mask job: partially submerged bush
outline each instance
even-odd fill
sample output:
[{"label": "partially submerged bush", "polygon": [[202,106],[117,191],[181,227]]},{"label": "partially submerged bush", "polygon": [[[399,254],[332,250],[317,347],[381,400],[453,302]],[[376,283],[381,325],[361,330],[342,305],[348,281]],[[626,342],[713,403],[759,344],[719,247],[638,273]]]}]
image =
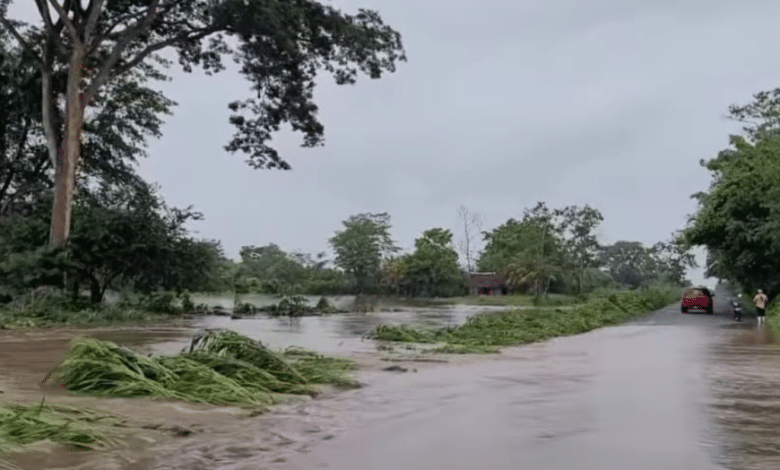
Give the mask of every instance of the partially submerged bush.
[{"label": "partially submerged bush", "polygon": [[345,375],[354,365],[349,361],[324,357],[311,351],[290,348],[282,354],[271,351],[259,342],[227,330],[207,330],[194,337],[189,350],[177,356],[156,358],[143,356],[113,343],[86,338],[75,341],[60,368],[60,378],[65,387],[71,390],[100,395],[125,397],[146,396],[219,404],[234,404],[264,407],[274,402],[274,393],[317,394],[314,384],[357,385]]}]

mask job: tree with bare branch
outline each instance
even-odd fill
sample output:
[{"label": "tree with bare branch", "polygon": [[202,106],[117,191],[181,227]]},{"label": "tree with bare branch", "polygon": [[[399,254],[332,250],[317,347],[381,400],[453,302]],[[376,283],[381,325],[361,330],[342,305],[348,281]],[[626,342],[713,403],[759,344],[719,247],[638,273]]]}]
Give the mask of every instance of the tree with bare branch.
[{"label": "tree with bare branch", "polygon": [[474,260],[478,255],[477,245],[482,231],[483,223],[481,214],[474,212],[470,212],[465,205],[461,205],[458,209],[458,217],[463,229],[463,236],[459,242],[459,248],[466,260],[466,267],[469,273],[475,269]]}]

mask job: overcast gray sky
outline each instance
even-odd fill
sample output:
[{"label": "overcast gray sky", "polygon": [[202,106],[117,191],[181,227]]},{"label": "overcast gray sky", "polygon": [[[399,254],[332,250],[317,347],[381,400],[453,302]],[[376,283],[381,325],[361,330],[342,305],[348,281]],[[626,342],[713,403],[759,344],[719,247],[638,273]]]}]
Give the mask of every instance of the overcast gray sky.
[{"label": "overcast gray sky", "polygon": [[[461,204],[483,214],[488,230],[543,200],[551,207],[590,204],[603,212],[602,241],[635,240],[650,244],[667,239],[697,207],[689,195],[707,188],[711,178],[698,162],[716,155],[740,127],[724,118],[729,104],[749,102],[752,93],[780,86],[779,28],[780,2],[767,0],[338,0],[332,2],[351,13],[360,7],[375,9],[402,34],[409,59],[396,73],[376,81],[362,80],[355,86],[337,87],[325,75],[315,95],[326,130],[326,146],[314,149],[299,148],[300,136],[283,131],[275,140],[278,151],[293,165],[293,171],[252,170],[241,155],[231,155],[221,149],[232,133],[226,103],[249,96],[249,87],[235,71],[213,76],[177,73],[162,89],[179,104],[139,171],[148,179],[160,183],[166,201],[179,206],[194,204],[207,218],[193,226],[201,237],[220,239],[229,256],[236,256],[240,246],[279,243],[284,249],[312,252],[328,250],[327,241],[351,213],[389,211],[395,237],[407,250],[424,229],[440,226],[454,229],[458,237],[456,208]],[[17,0],[11,11],[32,10],[32,2]]]}]

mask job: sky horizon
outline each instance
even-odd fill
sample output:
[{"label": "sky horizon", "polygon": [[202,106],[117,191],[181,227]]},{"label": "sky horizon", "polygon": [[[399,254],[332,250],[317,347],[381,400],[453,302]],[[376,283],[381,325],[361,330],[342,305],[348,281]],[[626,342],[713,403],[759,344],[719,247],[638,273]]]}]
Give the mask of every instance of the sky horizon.
[{"label": "sky horizon", "polygon": [[[742,126],[725,118],[729,105],[749,103],[753,94],[780,86],[780,63],[766,53],[780,38],[774,19],[780,16],[780,3],[764,0],[745,2],[687,0],[647,2],[638,0],[554,0],[543,2],[499,0],[435,2],[403,0],[342,0],[327,2],[353,13],[358,7],[377,9],[384,20],[402,34],[409,61],[399,64],[397,72],[373,81],[361,76],[355,86],[337,86],[323,73],[314,94],[325,129],[325,147],[300,148],[301,138],[286,129],[274,136],[273,145],[292,166],[292,171],[252,170],[242,154],[230,155],[222,149],[232,135],[227,102],[251,97],[249,86],[228,58],[229,70],[212,77],[171,68],[173,81],[156,86],[178,103],[162,128],[163,138],[151,142],[148,158],[140,162],[139,173],[151,182],[159,183],[165,202],[178,207],[193,205],[206,219],[189,225],[200,237],[220,240],[228,256],[235,258],[241,246],[275,243],[289,251],[330,252],[327,241],[349,215],[365,212],[390,212],[395,240],[407,251],[424,230],[434,227],[452,228],[457,241],[457,208],[462,204],[482,214],[488,231],[543,200],[551,208],[588,204],[602,211],[601,242],[629,240],[649,245],[669,238],[697,208],[690,195],[708,188],[712,177],[698,162],[715,157]],[[16,0],[9,9],[12,16],[38,21],[33,4]],[[691,273],[694,283],[714,284],[697,270]]]}]

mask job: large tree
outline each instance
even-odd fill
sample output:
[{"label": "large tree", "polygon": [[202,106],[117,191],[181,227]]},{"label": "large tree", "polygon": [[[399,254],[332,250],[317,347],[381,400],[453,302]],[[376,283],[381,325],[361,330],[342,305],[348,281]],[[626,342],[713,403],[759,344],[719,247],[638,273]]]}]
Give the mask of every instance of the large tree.
[{"label": "large tree", "polygon": [[335,263],[352,277],[358,294],[364,293],[376,285],[379,280],[381,264],[391,255],[399,250],[390,234],[390,215],[386,213],[363,213],[352,216],[343,222],[344,229],[337,232],[329,241],[336,254]]},{"label": "large tree", "polygon": [[[41,74],[41,109],[49,157],[54,167],[54,190],[50,234],[50,244],[63,246],[69,235],[72,202],[77,169],[81,155],[81,136],[87,106],[102,102],[107,85],[118,82],[133,83],[140,79],[157,75],[153,66],[170,64],[160,54],[167,50],[176,51],[181,67],[188,72],[198,65],[208,73],[224,70],[222,59],[229,55],[242,64],[241,72],[252,84],[258,96],[229,104],[235,114],[229,120],[238,128],[225,150],[247,152],[251,166],[258,168],[290,168],[268,142],[282,122],[289,122],[293,129],[304,134],[304,146],[316,146],[323,142],[323,126],[317,119],[313,93],[316,73],[321,69],[331,72],[339,84],[354,83],[360,71],[376,79],[386,71],[394,71],[396,61],[405,59],[399,33],[383,23],[377,12],[366,10],[350,15],[314,0],[34,0],[41,18],[38,24],[30,25],[9,18],[6,11],[11,0],[0,0],[0,22],[35,60]],[[60,94],[55,84],[58,72],[64,69],[65,92]]]},{"label": "large tree", "polygon": [[[41,110],[41,75],[34,59],[13,43],[9,35],[0,27],[0,109],[4,111],[0,115],[0,217],[7,216],[13,212],[29,212],[32,204],[54,186],[53,163],[48,154]],[[105,88],[103,100],[90,106],[85,121],[81,165],[76,184],[79,190],[85,190],[88,181],[96,179],[117,184],[139,185],[140,181],[131,164],[144,155],[148,137],[159,137],[163,114],[169,114],[173,103],[160,93],[145,86],[140,82],[117,81]],[[58,93],[65,91],[64,72],[58,72],[53,86]]]},{"label": "large tree", "polygon": [[596,265],[599,247],[596,231],[603,219],[602,213],[586,204],[584,207],[570,206],[555,211],[556,216],[560,218],[560,227],[563,234],[563,248],[567,267],[573,271],[576,282],[578,295],[584,292],[585,273]]},{"label": "large tree", "polygon": [[780,137],[776,135],[763,138],[754,145],[740,137],[732,137],[733,148],[720,153],[718,157],[706,163],[706,167],[714,174],[710,190],[695,195],[699,202],[698,210],[685,232],[686,239],[690,245],[705,246],[709,252],[708,273],[733,281],[748,289],[763,288],[771,297],[780,293],[780,206]]},{"label": "large tree", "polygon": [[403,258],[403,283],[405,293],[415,296],[434,297],[444,297],[458,295],[464,290],[465,280],[458,266],[458,254],[454,247],[452,240],[453,236],[451,230],[440,228],[434,228],[424,231],[422,236],[415,240],[415,251],[410,255]]}]

